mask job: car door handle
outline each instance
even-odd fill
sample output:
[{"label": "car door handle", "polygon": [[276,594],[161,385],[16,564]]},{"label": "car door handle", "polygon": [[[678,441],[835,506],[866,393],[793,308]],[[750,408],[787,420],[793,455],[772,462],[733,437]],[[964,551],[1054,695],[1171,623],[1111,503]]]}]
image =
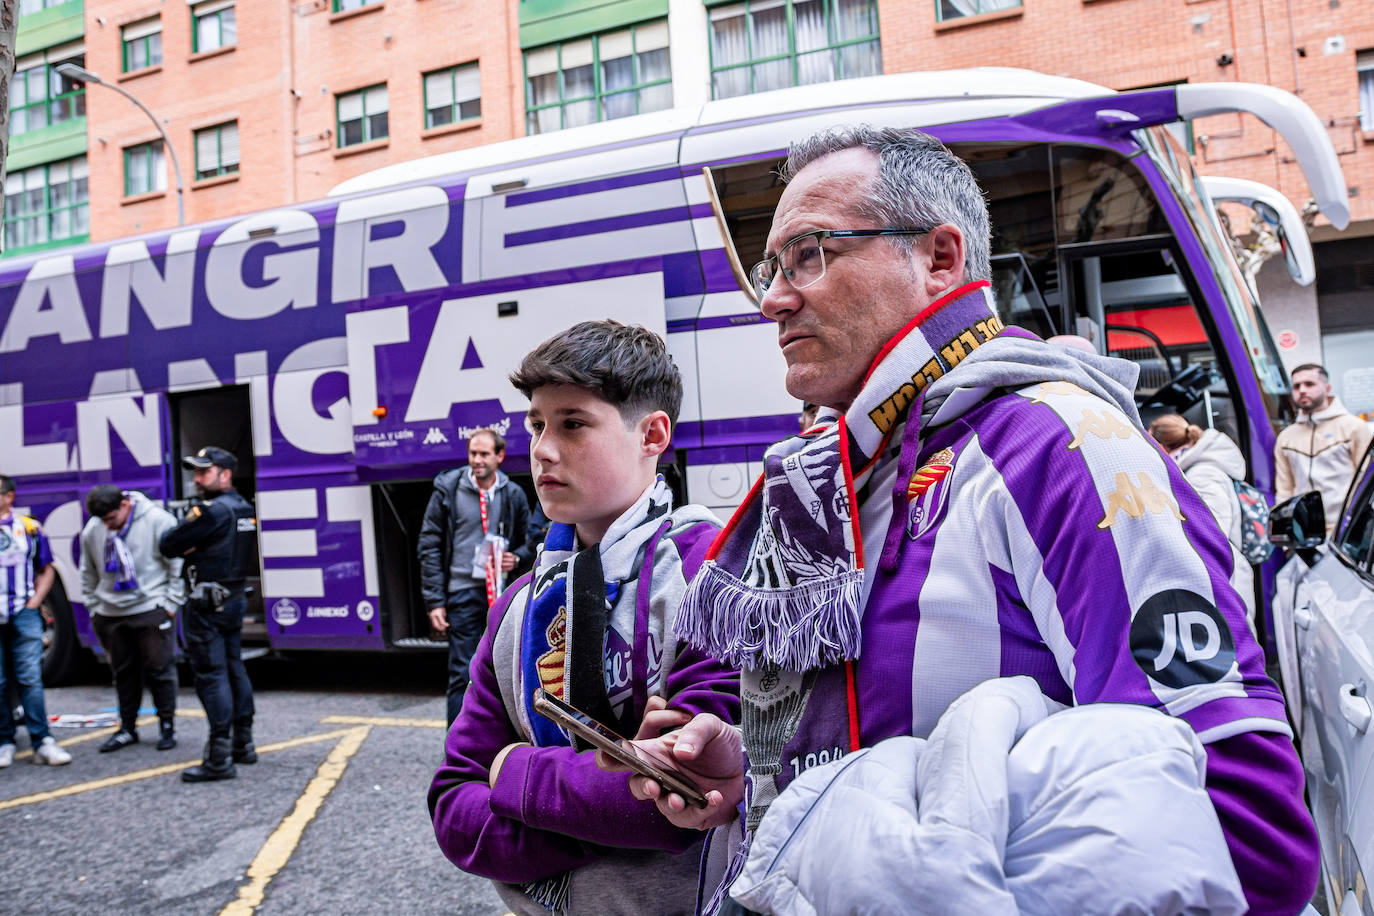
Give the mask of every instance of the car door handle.
[{"label": "car door handle", "polygon": [[1294,608],[1293,617],[1294,622],[1297,627],[1304,630],[1308,629],[1311,623],[1312,617],[1309,604],[1304,604]]},{"label": "car door handle", "polygon": [[1365,733],[1374,715],[1374,710],[1366,698],[1357,694],[1355,685],[1348,683],[1340,685],[1339,707],[1342,714],[1346,721],[1360,733]]}]

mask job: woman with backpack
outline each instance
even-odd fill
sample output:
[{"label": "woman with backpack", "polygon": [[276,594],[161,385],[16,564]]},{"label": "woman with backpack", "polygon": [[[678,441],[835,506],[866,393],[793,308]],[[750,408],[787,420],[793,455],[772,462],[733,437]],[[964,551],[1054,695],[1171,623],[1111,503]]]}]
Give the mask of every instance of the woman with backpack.
[{"label": "woman with backpack", "polygon": [[1178,465],[1183,474],[1215,518],[1230,544],[1234,562],[1230,583],[1240,593],[1247,610],[1247,619],[1254,632],[1254,591],[1253,570],[1243,551],[1243,525],[1246,519],[1237,483],[1251,489],[1245,481],[1246,462],[1237,445],[1224,433],[1215,429],[1204,430],[1177,414],[1166,414],[1155,419],[1149,426],[1149,434]]}]

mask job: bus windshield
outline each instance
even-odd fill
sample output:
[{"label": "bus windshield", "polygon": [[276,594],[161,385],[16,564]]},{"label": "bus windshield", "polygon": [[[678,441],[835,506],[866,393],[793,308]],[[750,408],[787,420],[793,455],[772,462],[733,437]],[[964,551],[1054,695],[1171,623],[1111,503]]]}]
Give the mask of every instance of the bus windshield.
[{"label": "bus windshield", "polygon": [[1223,293],[1228,310],[1244,342],[1255,375],[1265,398],[1271,421],[1279,420],[1279,405],[1288,388],[1281,361],[1271,335],[1226,239],[1222,236],[1210,211],[1211,206],[1190,157],[1173,134],[1161,127],[1137,131],[1137,137],[1176,193],[1197,237],[1207,252],[1209,265]]}]

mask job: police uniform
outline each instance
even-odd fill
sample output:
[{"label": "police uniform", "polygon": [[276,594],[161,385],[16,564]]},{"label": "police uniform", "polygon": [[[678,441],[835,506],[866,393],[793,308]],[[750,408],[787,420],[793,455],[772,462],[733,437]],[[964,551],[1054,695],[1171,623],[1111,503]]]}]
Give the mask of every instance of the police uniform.
[{"label": "police uniform", "polygon": [[[159,547],[164,556],[184,558],[189,597],[182,625],[188,660],[194,673],[196,690],[210,723],[204,763],[182,774],[186,781],[233,778],[235,763],[252,763],[257,760],[252,738],[254,707],[252,688],[241,657],[241,632],[246,605],[244,586],[245,571],[257,540],[254,508],[232,487],[207,499],[194,501],[183,521],[162,536]],[[183,459],[183,467],[198,470],[213,466],[233,471],[238,462],[231,452],[209,446]]]}]

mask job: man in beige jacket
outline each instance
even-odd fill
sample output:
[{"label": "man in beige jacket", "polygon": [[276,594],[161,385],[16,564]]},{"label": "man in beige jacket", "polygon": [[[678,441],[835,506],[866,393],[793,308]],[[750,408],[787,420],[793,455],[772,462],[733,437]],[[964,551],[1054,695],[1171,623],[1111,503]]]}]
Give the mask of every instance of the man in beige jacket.
[{"label": "man in beige jacket", "polygon": [[1275,448],[1276,472],[1276,502],[1301,493],[1316,489],[1323,497],[1328,537],[1334,531],[1356,467],[1371,442],[1371,430],[1364,421],[1350,413],[1333,394],[1326,369],[1319,364],[1302,364],[1291,372],[1292,397],[1299,410],[1298,419],[1279,433]]}]

